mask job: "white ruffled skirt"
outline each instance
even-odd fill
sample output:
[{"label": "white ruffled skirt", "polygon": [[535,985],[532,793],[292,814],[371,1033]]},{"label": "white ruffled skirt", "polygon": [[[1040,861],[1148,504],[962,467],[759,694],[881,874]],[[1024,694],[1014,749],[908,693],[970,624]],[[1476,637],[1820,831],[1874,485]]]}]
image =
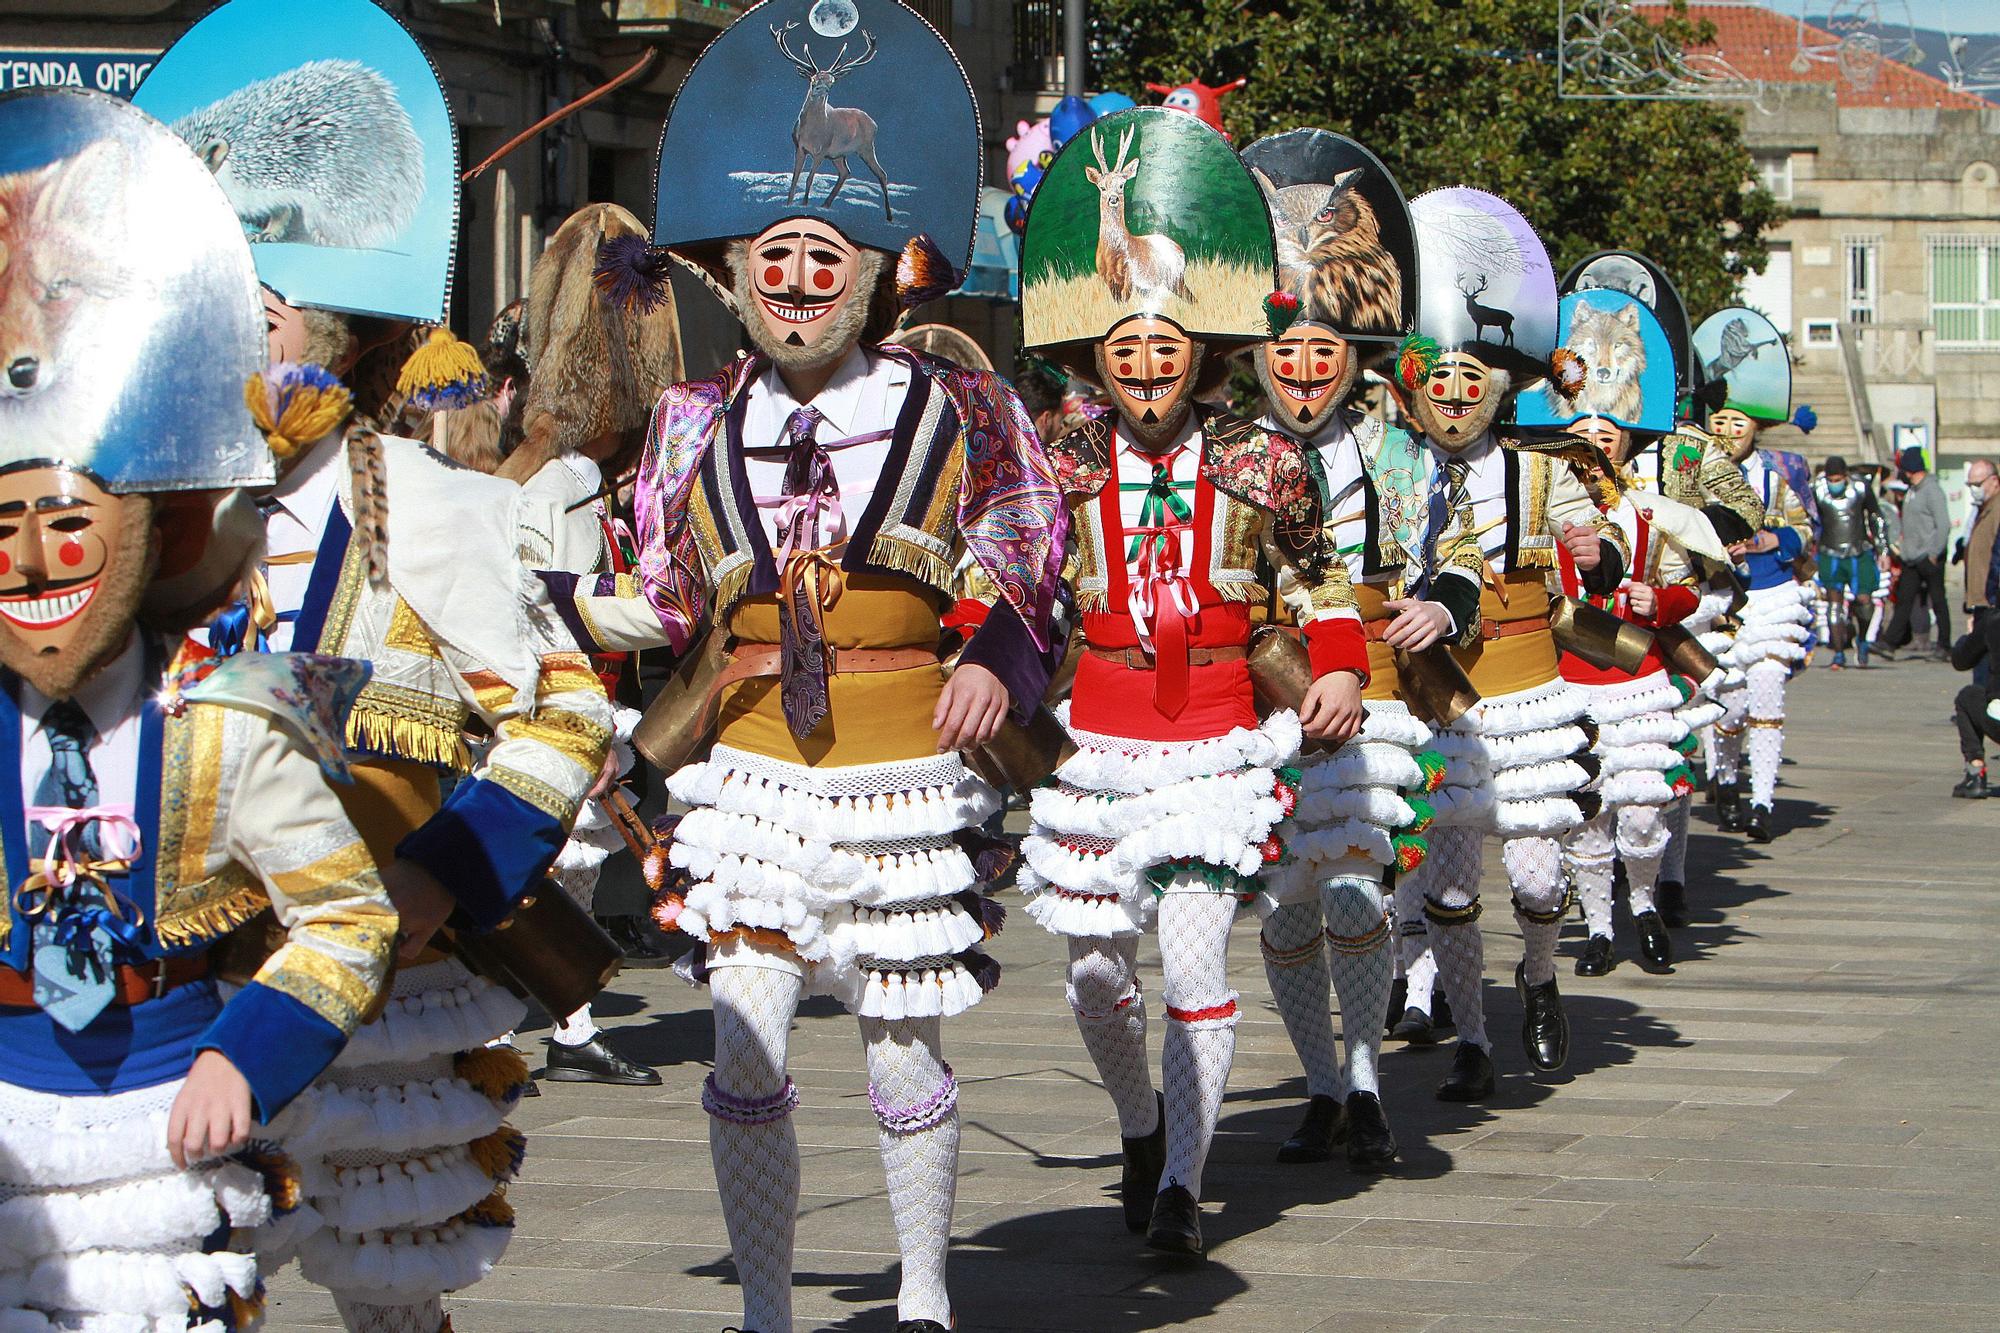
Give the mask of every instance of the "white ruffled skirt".
[{"label": "white ruffled skirt", "polygon": [[[1556,835],[1584,821],[1584,811],[1575,798],[1594,779],[1590,769],[1575,760],[1590,748],[1589,734],[1580,723],[1587,711],[1585,696],[1560,678],[1529,689],[1482,699],[1454,724],[1440,732],[1437,746],[1451,764],[1446,785],[1458,780],[1459,756],[1476,744],[1482,751],[1489,778],[1490,813],[1476,815],[1477,800],[1439,813],[1440,823],[1481,824],[1504,838]],[[1468,778],[1478,771],[1467,764]]]},{"label": "white ruffled skirt", "polygon": [[1265,872],[1258,907],[1264,914],[1295,901],[1317,903],[1321,883],[1340,874],[1380,877],[1384,868],[1408,861],[1409,837],[1428,825],[1435,811],[1427,796],[1431,780],[1416,756],[1429,746],[1432,731],[1399,701],[1364,701],[1365,724],[1358,735],[1335,750],[1307,750],[1301,757],[1297,807],[1280,832],[1288,857]]},{"label": "white ruffled skirt", "polygon": [[1156,742],[1099,734],[1068,726],[1068,704],[1057,711],[1078,751],[1057,769],[1053,782],[1034,791],[1018,884],[1028,898],[1026,912],[1052,933],[1069,937],[1109,937],[1141,934],[1155,914],[1157,893],[1175,889],[1234,893],[1246,899],[1258,893],[1258,875],[1285,855],[1277,830],[1297,802],[1296,770],[1282,772],[1298,756],[1302,733],[1295,713],[1276,711],[1255,728],[1237,728],[1224,735],[1192,742]]},{"label": "white ruffled skirt", "polygon": [[1681,746],[1690,728],[1678,712],[1686,700],[1665,671],[1657,671],[1631,681],[1574,685],[1586,698],[1589,717],[1599,731],[1594,751],[1602,767],[1593,786],[1607,807],[1666,805],[1690,786]]},{"label": "white ruffled skirt", "polygon": [[1792,664],[1804,661],[1812,624],[1814,587],[1810,584],[1789,581],[1767,588],[1750,590],[1741,613],[1741,626],[1735,637],[1726,663],[1741,672],[1768,658]]},{"label": "white ruffled skirt", "polygon": [[264,1145],[186,1170],[175,1168],[165,1143],[168,1117],[182,1079],[151,1087],[103,1096],[54,1095],[0,1083],[0,1329],[12,1333],[84,1329],[120,1333],[220,1333],[261,1327],[263,1298],[255,1255],[209,1248],[209,1239],[232,1228],[271,1228],[294,1220],[278,1206],[296,1204],[297,1172],[289,1161]]},{"label": "white ruffled skirt", "polygon": [[519,999],[450,958],[397,971],[383,1013],[359,1029],[325,1077],[294,1104],[274,1127],[303,1170],[306,1195],[321,1224],[302,1237],[259,1236],[258,1247],[269,1263],[296,1255],[305,1278],[338,1294],[383,1305],[412,1303],[475,1284],[497,1264],[511,1236],[513,1216],[503,1192],[522,1164],[526,1140],[504,1120],[526,1087],[527,1070],[518,1052],[485,1044],[515,1029],[526,1015]]},{"label": "white ruffled skirt", "polygon": [[811,991],[835,996],[857,1015],[890,1019],[955,1015],[974,1005],[997,981],[999,967],[979,946],[1000,927],[959,835],[982,824],[1001,805],[998,795],[953,753],[867,765],[807,767],[717,744],[706,761],[681,768],[668,782],[672,795],[692,808],[675,827],[669,862],[694,880],[675,924],[698,939],[724,941],[736,930],[783,934]]}]

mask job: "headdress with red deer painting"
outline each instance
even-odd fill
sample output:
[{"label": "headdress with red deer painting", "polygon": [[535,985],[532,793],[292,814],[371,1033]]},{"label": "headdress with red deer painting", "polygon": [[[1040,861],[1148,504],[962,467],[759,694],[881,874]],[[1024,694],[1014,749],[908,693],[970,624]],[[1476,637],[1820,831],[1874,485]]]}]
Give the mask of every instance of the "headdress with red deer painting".
[{"label": "headdress with red deer painting", "polygon": [[1099,190],[1099,236],[1096,254],[1097,271],[1118,301],[1128,300],[1136,288],[1164,291],[1192,300],[1185,283],[1186,259],[1181,247],[1165,234],[1132,235],[1126,224],[1126,189],[1139,170],[1139,158],[1130,152],[1138,126],[1129,126],[1118,141],[1116,161],[1107,165],[1102,136],[1090,136],[1097,166],[1085,168],[1086,178]]}]

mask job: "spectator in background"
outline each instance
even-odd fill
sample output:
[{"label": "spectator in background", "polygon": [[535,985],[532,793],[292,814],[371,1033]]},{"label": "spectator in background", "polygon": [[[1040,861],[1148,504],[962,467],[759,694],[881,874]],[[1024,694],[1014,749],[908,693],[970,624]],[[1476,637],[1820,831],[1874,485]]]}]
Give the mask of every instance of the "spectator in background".
[{"label": "spectator in background", "polygon": [[[2000,660],[2000,559],[1996,559],[1995,542],[2000,533],[2000,506],[1990,502],[2000,493],[2000,473],[1991,459],[1980,458],[1968,467],[1967,483],[1980,502],[1977,517],[1965,541],[1966,599],[1972,630],[1951,654],[1954,667],[1969,671],[1981,660]],[[1989,670],[1984,681],[1965,685],[1955,699],[1955,715],[1966,773],[1951,793],[1957,798],[1985,798],[1989,793],[1984,751],[1986,739],[2000,740],[2000,722],[1991,713],[2000,686],[2000,674]]]},{"label": "spectator in background", "polygon": [[1895,612],[1877,647],[1878,655],[1889,659],[1913,641],[1912,619],[1918,599],[1926,599],[1936,626],[1936,641],[1929,650],[1939,660],[1947,659],[1951,623],[1945,586],[1945,561],[1951,527],[1948,504],[1941,486],[1927,468],[1921,450],[1913,447],[1904,450],[1898,460],[1899,471],[1910,487],[1902,505],[1900,553],[1903,568],[1895,587]]}]

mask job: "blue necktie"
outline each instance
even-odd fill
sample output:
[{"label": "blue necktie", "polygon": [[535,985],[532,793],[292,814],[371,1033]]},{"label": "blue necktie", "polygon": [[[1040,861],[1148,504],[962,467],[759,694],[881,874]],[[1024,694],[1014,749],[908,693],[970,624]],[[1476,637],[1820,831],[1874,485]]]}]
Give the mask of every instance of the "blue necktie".
[{"label": "blue necktie", "polygon": [[1465,485],[1470,466],[1462,459],[1452,458],[1444,463],[1442,470],[1434,475],[1427,506],[1426,524],[1419,551],[1420,569],[1407,594],[1411,599],[1420,600],[1426,596],[1433,577],[1437,542],[1441,537],[1451,514],[1465,503]]},{"label": "blue necktie", "polygon": [[[107,1007],[114,995],[114,945],[108,930],[87,920],[86,909],[97,906],[95,886],[86,881],[72,886],[35,920],[33,966],[35,1003],[70,1032],[82,1031]],[[54,701],[43,715],[42,729],[50,751],[50,766],[36,787],[36,804],[85,810],[99,803],[99,785],[87,753],[97,731],[82,708],[72,699]],[[84,856],[95,859],[102,855],[101,839],[94,823],[80,831],[75,843]]]}]

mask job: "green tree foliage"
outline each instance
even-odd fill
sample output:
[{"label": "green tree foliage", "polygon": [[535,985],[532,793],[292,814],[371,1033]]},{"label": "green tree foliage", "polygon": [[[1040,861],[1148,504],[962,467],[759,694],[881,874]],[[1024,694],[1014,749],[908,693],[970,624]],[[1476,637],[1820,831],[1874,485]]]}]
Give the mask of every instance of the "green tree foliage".
[{"label": "green tree foliage", "polygon": [[[1764,269],[1767,231],[1785,217],[1782,208],[1754,178],[1735,109],[1713,103],[1563,100],[1556,91],[1557,0],[1091,0],[1095,86],[1140,93],[1145,83],[1200,78],[1213,85],[1247,74],[1249,85],[1223,100],[1225,122],[1239,145],[1271,132],[1312,124],[1348,134],[1377,152],[1408,194],[1459,183],[1497,192],[1523,211],[1541,233],[1560,272],[1595,249],[1628,247],[1652,257],[1674,278],[1694,318],[1733,302],[1741,274]],[[1668,19],[1679,39],[1694,42],[1710,34],[1683,11]]]}]

